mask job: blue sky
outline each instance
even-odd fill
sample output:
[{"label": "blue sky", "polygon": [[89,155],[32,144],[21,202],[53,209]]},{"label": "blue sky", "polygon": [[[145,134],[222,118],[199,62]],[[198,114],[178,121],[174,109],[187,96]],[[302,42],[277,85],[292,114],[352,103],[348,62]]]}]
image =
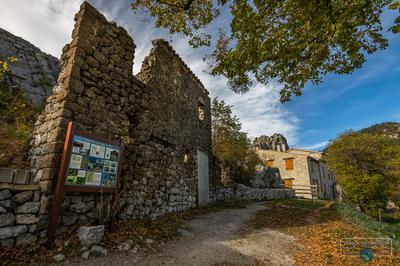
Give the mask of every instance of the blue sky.
[{"label": "blue sky", "polygon": [[[155,29],[152,22],[144,21],[145,17],[134,13],[129,7],[131,1],[121,0],[116,1],[98,0],[90,0],[90,2],[110,20],[114,21],[128,30],[137,45],[133,72],[137,73],[145,56],[149,53],[152,38],[164,38],[170,41],[175,49],[204,83],[213,98],[217,96],[233,106],[234,113],[241,119],[244,129],[253,137],[263,134],[283,133],[287,138],[291,146],[320,149],[331,139],[341,132],[348,129],[359,129],[375,123],[387,121],[400,121],[400,35],[384,33],[389,40],[389,48],[369,56],[363,67],[350,75],[329,75],[324,78],[324,82],[317,86],[308,86],[301,97],[296,97],[290,102],[283,105],[279,103],[279,84],[262,85],[258,84],[246,95],[236,95],[226,88],[226,80],[221,77],[213,77],[203,72],[208,66],[202,59],[206,53],[211,51],[207,48],[195,49],[188,46],[185,38],[180,35],[170,36],[164,29]],[[71,40],[70,36],[74,23],[73,18],[83,0],[2,0],[2,14],[0,18],[0,27],[29,41],[44,51],[59,58],[63,46]],[[218,27],[229,24],[229,12],[225,12],[210,27],[207,31],[216,34]],[[396,12],[388,11],[382,16],[385,29],[395,20]]]}]

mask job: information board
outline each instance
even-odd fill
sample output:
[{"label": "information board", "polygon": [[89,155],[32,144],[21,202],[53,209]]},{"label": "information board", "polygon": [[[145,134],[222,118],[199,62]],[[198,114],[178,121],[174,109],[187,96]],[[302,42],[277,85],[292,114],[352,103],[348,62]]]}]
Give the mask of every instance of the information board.
[{"label": "information board", "polygon": [[67,172],[65,181],[65,185],[91,186],[102,187],[115,187],[116,178],[118,171],[118,163],[121,152],[119,147],[78,135],[73,135],[71,155],[69,159]]},{"label": "information board", "polygon": [[69,122],[67,129],[60,166],[58,172],[52,207],[47,234],[47,244],[48,248],[53,248],[54,244],[55,234],[60,215],[64,192],[95,193],[112,193],[111,208],[111,214],[110,229],[114,228],[116,221],[116,216],[117,202],[119,194],[119,178],[121,174],[121,167],[124,149],[124,145],[122,141],[109,139],[84,131],[77,129],[73,122]]}]

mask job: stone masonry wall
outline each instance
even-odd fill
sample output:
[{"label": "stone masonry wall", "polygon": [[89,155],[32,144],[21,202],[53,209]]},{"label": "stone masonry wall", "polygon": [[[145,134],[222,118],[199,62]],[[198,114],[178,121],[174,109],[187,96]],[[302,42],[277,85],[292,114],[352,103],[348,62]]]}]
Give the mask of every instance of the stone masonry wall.
[{"label": "stone masonry wall", "polygon": [[[48,98],[44,113],[40,115],[35,126],[30,156],[32,168],[36,170],[34,181],[40,185],[42,193],[42,197],[48,201],[52,199],[56,176],[60,161],[67,123],[73,120],[79,128],[104,137],[113,138],[121,138],[129,135],[130,125],[128,116],[134,108],[135,90],[136,86],[133,81],[132,70],[134,51],[134,45],[133,41],[124,29],[112,23],[107,22],[104,16],[85,2],[75,17],[75,27],[72,33],[72,42],[64,47],[61,59],[61,71],[52,95]],[[109,208],[108,204],[98,205],[109,200],[109,195],[95,195],[91,194],[67,195],[64,199],[61,222],[63,226],[68,226],[76,223],[89,224],[97,221],[107,213]],[[43,224],[47,226],[48,214],[50,210],[50,203],[38,219],[46,220]]]},{"label": "stone masonry wall", "polygon": [[[197,188],[197,149],[210,155],[211,139],[211,131],[210,100],[206,89],[167,42],[163,40],[155,40],[149,56],[145,58],[140,72],[136,77],[145,84],[141,102],[141,109],[133,130],[133,138],[135,142],[134,151],[126,160],[133,162],[124,173],[121,195],[121,218],[133,218],[147,216],[156,217],[169,212],[181,211],[188,208],[196,206]],[[203,107],[204,117],[203,121],[199,117],[199,106]]]},{"label": "stone masonry wall", "polygon": [[44,226],[40,223],[38,218],[43,209],[44,202],[41,201],[41,194],[39,190],[18,192],[12,192],[9,190],[0,190],[0,246],[11,248],[15,245],[19,247],[27,246],[37,240],[36,231],[37,233],[39,227]]},{"label": "stone masonry wall", "polygon": [[235,184],[228,187],[214,186],[210,191],[210,197],[213,201],[220,200],[238,199],[245,200],[269,200],[280,199],[295,198],[295,191],[291,189],[264,188],[251,188],[241,184]]}]

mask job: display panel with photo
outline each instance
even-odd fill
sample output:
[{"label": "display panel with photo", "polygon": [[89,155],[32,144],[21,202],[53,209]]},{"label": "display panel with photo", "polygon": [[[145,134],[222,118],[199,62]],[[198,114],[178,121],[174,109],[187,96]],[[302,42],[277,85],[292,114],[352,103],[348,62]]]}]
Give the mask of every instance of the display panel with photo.
[{"label": "display panel with photo", "polygon": [[68,171],[67,180],[67,184],[76,185],[82,185],[85,183],[85,179],[86,171],[75,169],[69,169]]},{"label": "display panel with photo", "polygon": [[93,157],[100,158],[104,158],[105,153],[105,149],[106,147],[101,145],[93,144],[92,143],[90,150],[90,156]]},{"label": "display panel with photo", "polygon": [[81,154],[87,156],[89,155],[90,147],[90,143],[79,139],[76,135],[73,142],[72,151],[74,153]]},{"label": "display panel with photo", "polygon": [[116,174],[117,172],[117,162],[111,161],[104,160],[106,161],[104,161],[104,165],[103,172],[105,173],[109,173]]},{"label": "display panel with photo", "polygon": [[102,182],[100,183],[104,186],[112,187],[115,186],[115,181],[116,175],[114,174],[103,173],[102,178]]},{"label": "display panel with photo", "polygon": [[105,159],[111,160],[114,161],[118,161],[119,157],[119,150],[115,149],[116,148],[107,147],[106,150],[105,155]]},{"label": "display panel with photo", "polygon": [[82,155],[72,154],[71,156],[70,163],[69,167],[73,169],[81,169],[82,157]]},{"label": "display panel with photo", "polygon": [[88,171],[87,173],[86,180],[85,184],[88,185],[99,185],[101,184],[101,180],[102,174],[101,172],[96,172]]},{"label": "display panel with photo", "polygon": [[88,168],[89,170],[98,171],[102,171],[103,167],[104,160],[99,158],[91,157],[89,157],[88,164]]}]

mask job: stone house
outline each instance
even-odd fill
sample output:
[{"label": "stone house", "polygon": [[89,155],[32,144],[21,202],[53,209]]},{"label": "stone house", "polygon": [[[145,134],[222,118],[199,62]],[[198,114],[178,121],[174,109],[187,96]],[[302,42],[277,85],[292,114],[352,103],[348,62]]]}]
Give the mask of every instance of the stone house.
[{"label": "stone house", "polygon": [[284,182],[286,187],[293,188],[295,191],[297,197],[312,198],[312,190],[311,185],[316,185],[319,198],[323,199],[334,200],[336,199],[336,177],[328,168],[323,158],[323,154],[324,153],[310,150],[295,148],[291,148],[284,151],[280,150],[266,149],[262,149],[256,145],[255,147],[256,151],[267,167],[279,168],[280,175]]}]

